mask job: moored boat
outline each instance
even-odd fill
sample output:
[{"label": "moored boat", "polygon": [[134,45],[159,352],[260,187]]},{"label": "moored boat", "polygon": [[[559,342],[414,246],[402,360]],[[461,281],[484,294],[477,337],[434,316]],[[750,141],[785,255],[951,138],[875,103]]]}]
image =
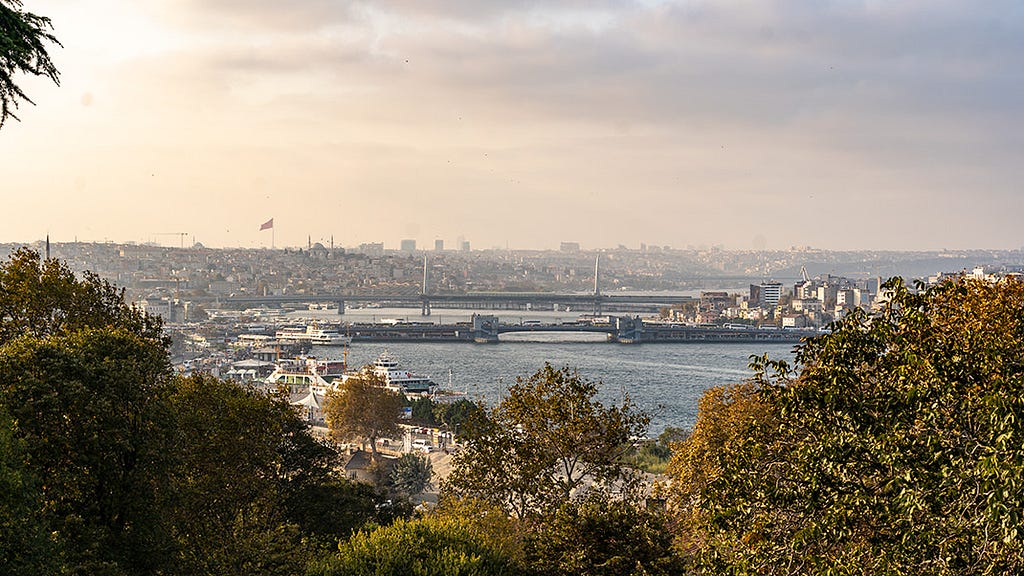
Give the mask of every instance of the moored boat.
[{"label": "moored boat", "polygon": [[437,386],[429,377],[415,374],[401,368],[396,360],[385,350],[373,363],[359,372],[346,374],[344,379],[357,378],[368,373],[381,379],[387,389],[405,394],[431,394]]},{"label": "moored boat", "polygon": [[351,343],[352,337],[342,334],[336,329],[324,329],[318,328],[315,324],[302,327],[284,327],[277,330],[275,336],[278,340],[289,341],[302,341],[309,342],[314,345],[329,346],[346,346]]},{"label": "moored boat", "polygon": [[292,360],[286,360],[278,363],[277,367],[264,381],[265,387],[270,390],[280,390],[285,389],[291,394],[312,392],[322,397],[339,384],[345,372],[346,365],[344,361],[328,360],[319,360],[315,358],[300,358]]}]

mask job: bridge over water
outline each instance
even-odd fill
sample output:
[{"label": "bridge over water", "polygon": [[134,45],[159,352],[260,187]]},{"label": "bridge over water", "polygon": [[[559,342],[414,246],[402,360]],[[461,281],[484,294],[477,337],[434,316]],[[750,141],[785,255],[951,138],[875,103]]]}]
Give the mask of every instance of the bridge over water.
[{"label": "bridge over water", "polygon": [[[476,292],[456,294],[431,293],[428,282],[429,276],[428,258],[425,254],[423,261],[423,278],[418,293],[373,294],[300,294],[262,296],[252,295],[235,295],[223,300],[229,304],[262,305],[296,303],[336,303],[338,313],[344,315],[346,302],[357,302],[390,304],[401,306],[420,305],[422,316],[430,316],[432,308],[463,308],[487,310],[572,309],[599,315],[611,311],[640,312],[653,312],[662,307],[679,304],[694,299],[687,296],[673,296],[657,294],[604,294],[600,288],[600,254],[595,260],[593,291],[588,293],[508,292]],[[723,275],[690,279],[703,282],[758,281],[750,276],[727,276]]]},{"label": "bridge over water", "polygon": [[743,329],[691,326],[673,324],[647,323],[638,317],[610,316],[595,322],[564,324],[533,324],[529,325],[502,323],[496,315],[475,314],[470,322],[451,324],[413,323],[400,323],[392,325],[370,324],[353,324],[344,329],[355,341],[401,341],[444,342],[459,341],[483,343],[499,343],[501,334],[518,333],[596,333],[606,335],[607,341],[619,343],[694,342],[798,342],[802,339],[816,335],[813,330],[793,330]]},{"label": "bridge over water", "polygon": [[606,294],[574,294],[531,292],[479,292],[459,294],[305,294],[258,296],[252,295],[235,295],[222,300],[222,303],[255,306],[307,303],[336,303],[339,314],[344,314],[346,304],[351,302],[368,303],[379,303],[401,307],[420,307],[422,316],[430,316],[432,308],[452,308],[482,310],[575,310],[599,315],[609,311],[654,312],[663,307],[675,305],[694,299],[688,296],[674,296],[657,294],[641,295]]}]

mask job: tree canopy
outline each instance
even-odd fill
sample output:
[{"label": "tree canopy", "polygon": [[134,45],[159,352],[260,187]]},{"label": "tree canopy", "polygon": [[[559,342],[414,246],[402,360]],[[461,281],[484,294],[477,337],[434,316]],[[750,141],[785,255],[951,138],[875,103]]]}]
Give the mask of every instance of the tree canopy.
[{"label": "tree canopy", "polygon": [[586,380],[569,368],[557,369],[548,364],[529,378],[520,378],[497,407],[473,413],[461,432],[466,448],[452,456],[453,471],[442,488],[454,496],[479,498],[496,504],[517,517],[548,513],[558,508],[586,486],[596,489],[630,481],[634,472],[621,457],[630,449],[631,438],[644,435],[649,419],[625,395],[620,406],[606,407],[595,399],[599,383]]},{"label": "tree canopy", "polygon": [[8,118],[18,119],[14,112],[21,100],[33,103],[15,81],[16,74],[21,73],[47,77],[59,85],[59,73],[47,51],[47,44],[61,44],[51,32],[52,24],[49,18],[23,11],[21,0],[0,0],[0,129]]},{"label": "tree canopy", "polygon": [[432,479],[433,471],[429,459],[418,454],[404,454],[393,462],[388,475],[388,485],[398,494],[408,498],[419,494],[428,489],[433,487]]},{"label": "tree canopy", "polygon": [[18,248],[0,268],[0,345],[20,336],[44,336],[67,334],[83,329],[98,329],[106,327],[117,327],[166,346],[170,343],[162,333],[162,323],[159,317],[148,315],[125,303],[123,290],[119,290],[92,272],[83,272],[81,280],[62,261],[55,259],[41,259],[39,253],[27,248]]},{"label": "tree canopy", "polygon": [[38,498],[30,507],[33,520],[52,537],[53,551],[61,564],[96,573],[108,573],[113,565],[135,574],[154,573],[167,554],[165,516],[157,512],[159,499],[167,493],[171,440],[166,401],[171,389],[171,374],[163,347],[122,329],[106,328],[44,338],[26,336],[0,347],[0,411],[11,416],[25,480],[33,479]]},{"label": "tree canopy", "polygon": [[369,440],[374,461],[377,457],[376,439],[390,437],[399,433],[397,422],[402,405],[402,398],[398,393],[388,390],[382,378],[368,371],[364,371],[358,377],[348,378],[337,388],[328,393],[324,414],[331,433],[338,440],[344,442],[354,439]]},{"label": "tree canopy", "polygon": [[368,522],[391,519],[377,509],[385,495],[370,486],[355,484],[339,476],[337,451],[311,437],[303,421],[283,398],[264,395],[242,385],[209,377],[180,377],[172,372],[159,321],[125,304],[119,291],[89,273],[79,279],[57,260],[41,261],[36,253],[22,249],[0,267],[0,574],[293,574],[302,572],[307,563]]},{"label": "tree canopy", "polygon": [[524,574],[523,567],[503,547],[501,541],[494,538],[485,531],[481,531],[471,517],[442,515],[434,515],[410,521],[398,521],[390,526],[370,532],[360,532],[339,546],[339,552],[309,571],[309,575],[326,576],[403,576],[407,575],[426,576],[491,576]]},{"label": "tree canopy", "polygon": [[892,298],[878,314],[858,310],[834,326],[832,333],[806,342],[797,351],[797,369],[766,358],[755,359],[756,378],[750,383],[710,391],[703,401],[694,434],[679,447],[672,465],[674,506],[682,523],[682,541],[708,570],[759,573],[924,573],[948,574],[1017,573],[1024,571],[1024,533],[1020,530],[1024,503],[1024,283],[1014,280],[997,283],[961,280],[914,292],[897,280],[886,284]]}]

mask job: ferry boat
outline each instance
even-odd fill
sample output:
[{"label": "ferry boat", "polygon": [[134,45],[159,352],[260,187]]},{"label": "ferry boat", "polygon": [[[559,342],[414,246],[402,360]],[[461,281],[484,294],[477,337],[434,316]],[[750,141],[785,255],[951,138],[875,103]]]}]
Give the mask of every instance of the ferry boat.
[{"label": "ferry boat", "polygon": [[351,337],[341,334],[337,329],[323,329],[319,328],[315,325],[309,325],[302,327],[284,327],[277,330],[275,335],[278,340],[287,341],[302,341],[309,342],[314,345],[329,346],[346,346],[351,343]]},{"label": "ferry boat", "polygon": [[278,362],[276,369],[264,380],[264,386],[270,391],[287,390],[289,394],[297,394],[311,392],[321,397],[325,396],[327,392],[333,389],[341,382],[346,370],[346,365],[345,361],[327,360],[319,360],[315,358],[300,358]]},{"label": "ferry boat", "polygon": [[[396,360],[386,350],[370,365],[363,369],[380,378],[384,382],[387,389],[405,394],[431,394],[437,386],[429,377],[412,373],[401,368]],[[360,377],[365,372],[361,371],[356,373],[347,373],[344,379]]]}]

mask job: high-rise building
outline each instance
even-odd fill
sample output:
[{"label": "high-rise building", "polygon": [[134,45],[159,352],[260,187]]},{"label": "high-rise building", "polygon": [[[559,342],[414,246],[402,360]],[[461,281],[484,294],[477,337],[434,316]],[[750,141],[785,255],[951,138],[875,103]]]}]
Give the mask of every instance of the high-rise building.
[{"label": "high-rise building", "polygon": [[416,240],[412,239],[402,239],[400,245],[400,250],[403,252],[414,252],[416,249]]},{"label": "high-rise building", "polygon": [[782,295],[782,284],[777,282],[762,282],[759,288],[760,302],[763,306],[769,307],[773,307],[777,305]]},{"label": "high-rise building", "polygon": [[444,250],[444,241],[441,239],[436,239],[434,243],[434,250],[439,252]]}]

